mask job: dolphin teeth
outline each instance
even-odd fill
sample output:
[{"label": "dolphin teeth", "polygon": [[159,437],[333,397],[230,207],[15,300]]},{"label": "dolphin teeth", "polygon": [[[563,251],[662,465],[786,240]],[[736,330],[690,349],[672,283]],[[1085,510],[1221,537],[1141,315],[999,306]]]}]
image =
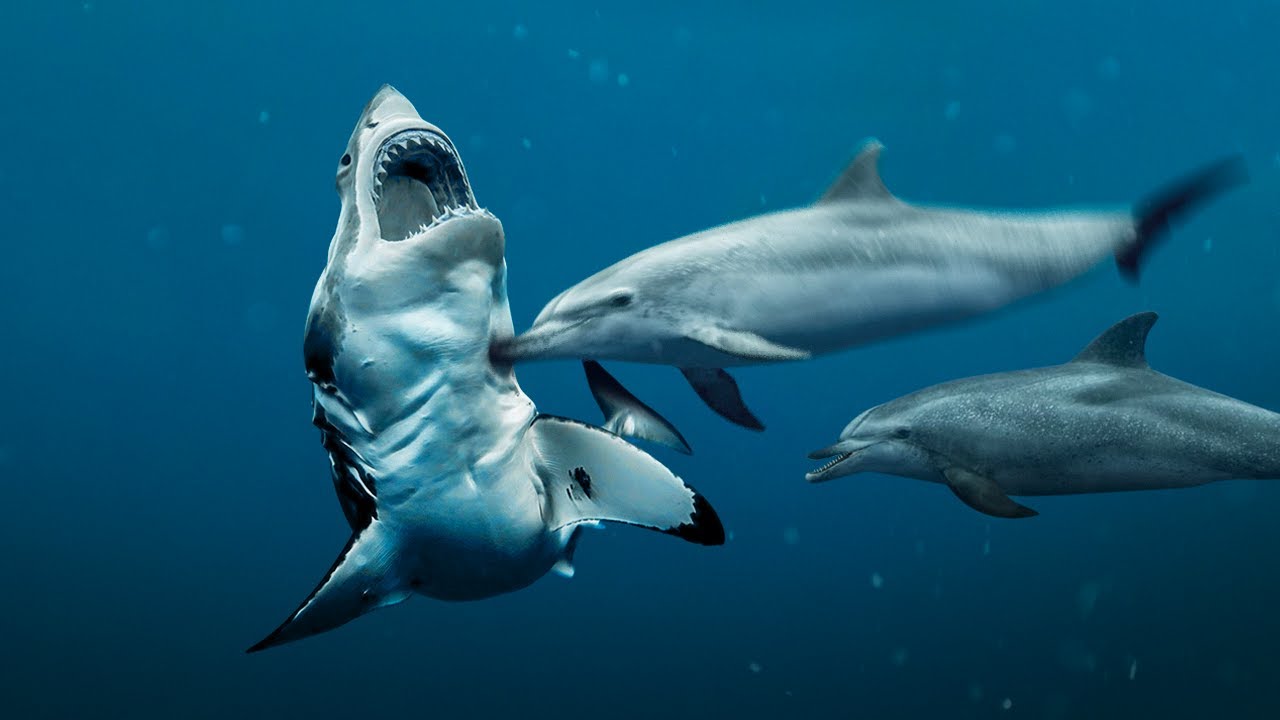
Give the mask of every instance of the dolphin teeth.
[{"label": "dolphin teeth", "polygon": [[839,453],[835,458],[812,472],[814,474],[821,473],[830,469],[852,456],[853,452]]}]

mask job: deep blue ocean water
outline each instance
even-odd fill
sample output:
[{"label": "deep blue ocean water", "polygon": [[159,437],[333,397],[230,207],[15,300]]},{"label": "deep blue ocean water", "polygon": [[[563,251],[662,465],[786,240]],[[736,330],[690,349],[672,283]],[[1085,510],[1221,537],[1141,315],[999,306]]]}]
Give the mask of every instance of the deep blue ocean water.
[{"label": "deep blue ocean water", "polygon": [[[828,443],[860,410],[925,385],[965,375],[1062,362],[1113,321],[1142,308],[1161,312],[1148,352],[1158,370],[1272,409],[1280,409],[1280,193],[1280,5],[1270,2],[683,3],[215,3],[13,0],[0,7],[3,113],[0,412],[0,716],[13,718],[500,717],[901,717],[1279,717],[1280,484],[1236,481],[1191,490],[1034,499],[1040,518],[1010,523],[974,514],[942,487],[874,474],[807,486],[805,452]],[[724,548],[701,548],[623,526],[588,535],[571,581],[549,576],[523,592],[466,605],[417,598],[307,641],[247,657],[242,651],[276,625],[315,584],[347,536],[315,429],[301,357],[302,321],[338,212],[332,173],[361,107],[384,81],[395,85],[458,143],[478,197],[506,226],[512,308],[518,330],[560,289],[641,248],[714,224],[813,201],[868,135],[884,140],[883,176],[907,200],[1007,207],[1125,204],[1211,158],[1242,152],[1254,179],[1178,228],[1131,287],[1108,264],[1062,289],[985,318],[811,361],[737,371],[748,400],[770,427],[755,435],[714,418],[671,368],[611,364],[616,374],[681,427],[697,454],[654,453],[710,497],[732,535]],[[520,382],[544,411],[598,419],[576,362],[522,365]]]}]

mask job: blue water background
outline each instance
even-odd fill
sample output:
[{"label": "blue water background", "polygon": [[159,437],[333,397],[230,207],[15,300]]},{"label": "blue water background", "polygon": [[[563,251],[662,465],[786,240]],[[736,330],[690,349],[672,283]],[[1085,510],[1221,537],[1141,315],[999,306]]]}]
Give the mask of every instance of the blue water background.
[{"label": "blue water background", "polygon": [[[6,2],[0,10],[2,224],[0,406],[0,716],[27,717],[601,717],[1277,717],[1280,668],[1280,483],[1224,483],[1194,490],[1034,499],[1040,518],[1009,523],[974,514],[942,487],[876,475],[807,486],[805,452],[828,443],[862,409],[928,384],[970,374],[1061,362],[1112,321],[1139,309],[1162,313],[1148,349],[1159,370],[1279,410],[1280,244],[1280,6],[1273,2],[603,3]],[[981,320],[792,365],[742,369],[737,377],[769,432],[754,435],[712,417],[672,369],[613,364],[624,382],[680,425],[697,455],[654,452],[712,499],[733,539],[711,550],[624,526],[589,535],[578,553],[578,575],[477,604],[449,604],[416,598],[309,641],[247,657],[242,650],[274,627],[320,578],[347,536],[311,417],[300,349],[302,319],[338,213],[332,173],[361,107],[383,81],[394,84],[458,143],[480,201],[504,220],[516,327],[521,328],[562,288],[643,247],[725,221],[813,201],[867,135],[884,140],[883,176],[897,194],[914,201],[1009,207],[1125,205],[1203,161],[1242,151],[1255,180],[1177,229],[1132,287],[1107,263],[1068,287]],[[521,382],[543,411],[598,418],[575,362],[522,366]]]}]

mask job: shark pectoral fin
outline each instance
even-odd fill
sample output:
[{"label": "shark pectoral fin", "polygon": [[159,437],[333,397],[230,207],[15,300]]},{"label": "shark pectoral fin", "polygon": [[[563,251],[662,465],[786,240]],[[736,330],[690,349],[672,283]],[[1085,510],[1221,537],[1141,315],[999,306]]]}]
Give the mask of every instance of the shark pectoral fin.
[{"label": "shark pectoral fin", "polygon": [[394,554],[394,548],[384,539],[380,524],[376,521],[353,535],[325,577],[306,599],[280,626],[264,639],[246,651],[252,653],[334,629],[361,615],[377,608],[402,601],[408,595],[388,573]]},{"label": "shark pectoral fin", "polygon": [[1002,518],[1022,518],[1036,516],[1038,512],[1014,501],[991,479],[960,468],[952,467],[943,472],[947,485],[962,502],[981,513]]},{"label": "shark pectoral fin", "polygon": [[752,430],[763,431],[765,427],[756,416],[746,407],[737,384],[733,377],[723,369],[715,368],[681,368],[681,372],[700,398],[715,412],[730,422]]},{"label": "shark pectoral fin", "polygon": [[691,454],[691,449],[680,433],[673,425],[654,410],[631,393],[598,363],[588,359],[583,365],[591,392],[605,417],[603,428],[618,435],[646,440],[661,444],[686,454]]},{"label": "shark pectoral fin", "polygon": [[573,420],[541,415],[535,421],[530,431],[537,454],[536,468],[546,490],[550,515],[547,522],[554,529],[592,521],[614,521],[653,529],[702,545],[724,544],[725,532],[718,516],[707,501],[659,462],[640,449],[611,433]]},{"label": "shark pectoral fin", "polygon": [[755,333],[743,330],[728,329],[709,324],[688,324],[682,328],[683,335],[688,339],[702,344],[715,350],[732,356],[760,362],[789,361],[809,359],[813,354],[808,351],[777,344]]}]

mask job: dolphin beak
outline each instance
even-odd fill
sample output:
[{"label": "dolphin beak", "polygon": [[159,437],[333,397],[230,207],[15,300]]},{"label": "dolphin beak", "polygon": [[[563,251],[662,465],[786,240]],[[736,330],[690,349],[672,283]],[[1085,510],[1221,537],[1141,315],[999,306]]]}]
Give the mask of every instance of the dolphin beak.
[{"label": "dolphin beak", "polygon": [[855,459],[859,451],[869,447],[872,443],[854,440],[843,440],[830,446],[809,453],[808,457],[813,460],[832,459],[821,467],[805,474],[805,478],[808,482],[815,483],[827,481],[857,472],[857,467],[847,461]]},{"label": "dolphin beak", "polygon": [[579,357],[564,347],[565,333],[583,322],[581,321],[567,323],[555,321],[537,323],[527,331],[513,338],[496,341],[492,349],[492,355],[508,362],[571,357]]}]

